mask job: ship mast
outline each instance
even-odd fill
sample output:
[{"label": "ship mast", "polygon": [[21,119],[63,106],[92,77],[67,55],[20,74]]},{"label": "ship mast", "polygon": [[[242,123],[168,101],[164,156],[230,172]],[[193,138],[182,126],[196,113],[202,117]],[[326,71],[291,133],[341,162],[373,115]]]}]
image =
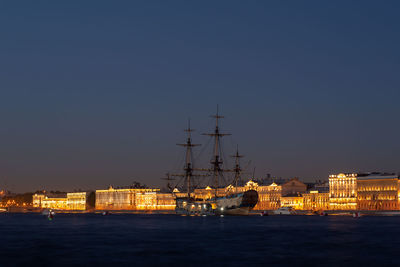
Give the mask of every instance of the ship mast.
[{"label": "ship mast", "polygon": [[219,119],[224,118],[224,116],[219,115],[218,104],[217,106],[217,110],[216,115],[210,116],[216,119],[216,126],[214,132],[212,133],[207,133],[202,135],[205,135],[214,137],[214,153],[213,158],[211,161],[212,169],[214,178],[215,196],[216,198],[217,196],[217,192],[219,185],[219,177],[223,171],[220,166],[223,164],[220,153],[220,138],[224,136],[230,135],[231,134],[226,134],[220,133],[219,126]]},{"label": "ship mast", "polygon": [[234,181],[235,191],[237,194],[238,182],[239,182],[242,170],[240,166],[240,157],[241,159],[243,157],[244,156],[239,154],[238,146],[236,152],[232,157],[235,158],[235,165],[234,169],[235,175]]},{"label": "ship mast", "polygon": [[184,169],[185,173],[184,175],[187,188],[187,193],[189,198],[191,197],[192,181],[193,173],[192,152],[192,147],[198,146],[201,144],[192,144],[191,134],[194,130],[190,128],[190,118],[188,121],[188,128],[184,130],[187,134],[187,140],[185,144],[176,144],[180,146],[186,147],[185,164]]}]

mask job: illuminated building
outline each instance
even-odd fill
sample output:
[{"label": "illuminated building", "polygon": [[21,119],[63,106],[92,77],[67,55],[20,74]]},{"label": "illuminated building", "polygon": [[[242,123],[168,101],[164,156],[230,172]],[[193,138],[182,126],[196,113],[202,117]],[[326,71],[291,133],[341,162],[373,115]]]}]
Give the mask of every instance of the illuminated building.
[{"label": "illuminated building", "polygon": [[[111,187],[109,189],[103,190],[96,190],[96,203],[95,205],[97,210],[173,210],[175,207],[175,199],[172,193],[160,193],[158,189],[135,189],[131,188],[127,189],[115,189]],[[180,194],[179,191],[175,193]]]},{"label": "illuminated building", "polygon": [[330,209],[335,210],[353,210],[357,209],[357,174],[344,174],[342,173],[337,175],[330,175],[329,180],[329,185]]},{"label": "illuminated building", "polygon": [[287,196],[283,196],[281,199],[281,207],[291,207],[296,210],[302,210],[303,208],[303,196],[299,195],[291,195]]},{"label": "illuminated building", "polygon": [[[215,197],[215,189],[212,188],[208,186],[205,188],[200,188],[194,189],[194,197],[197,199],[201,199],[206,200]],[[229,192],[235,192],[235,188],[231,185],[226,188],[218,188],[217,191],[217,195],[220,196],[224,196]],[[238,190],[240,190],[240,187],[237,188],[238,191],[236,192],[242,192]]]},{"label": "illuminated building", "polygon": [[313,211],[322,210],[329,210],[330,208],[330,203],[329,192],[320,192],[316,190],[313,191],[313,190],[308,193],[304,193],[303,196],[303,209],[306,210],[315,210]]},{"label": "illuminated building", "polygon": [[32,197],[32,206],[36,208],[40,208],[42,207],[42,203],[46,196],[43,194],[34,194]]},{"label": "illuminated building", "polygon": [[[134,211],[155,210],[174,210],[176,205],[175,200],[176,197],[186,197],[187,193],[180,192],[176,187],[172,193],[160,193],[158,189],[115,189],[111,187],[109,189],[103,190],[96,190],[96,203],[95,205],[97,210],[130,210]],[[280,208],[280,202],[282,187],[275,184],[268,186],[259,186],[255,181],[248,181],[245,186],[236,188],[231,185],[225,188],[218,188],[217,196],[224,196],[230,193],[243,192],[250,189],[258,190],[259,196],[259,202],[254,209],[259,210],[270,210]],[[215,189],[208,187],[200,189],[195,189],[191,195],[193,198],[201,200],[207,200],[215,197]]]},{"label": "illuminated building", "polygon": [[170,193],[159,193],[159,191],[156,195],[157,203],[157,210],[174,210],[176,205],[175,201],[175,197]]},{"label": "illuminated building", "polygon": [[87,192],[77,192],[75,193],[67,193],[65,197],[50,197],[44,194],[34,194],[32,197],[32,203],[33,207],[46,209],[65,210],[82,210],[80,211],[86,210],[87,206],[86,202],[87,202]]},{"label": "illuminated building", "polygon": [[307,193],[303,193],[303,209],[305,210],[316,211],[322,211],[329,210],[330,208],[329,186],[329,181],[322,181],[320,180],[313,184],[313,188],[308,191]]},{"label": "illuminated building", "polygon": [[[326,183],[315,184],[313,189],[307,192],[299,193],[304,191],[306,185],[297,179],[293,179],[280,186],[275,183],[266,186],[250,180],[244,186],[236,187],[230,185],[225,188],[218,188],[217,195],[224,196],[234,193],[239,193],[249,190],[256,190],[258,194],[258,202],[253,210],[273,210],[283,207],[291,207],[298,210],[400,210],[400,184],[399,177],[393,174],[381,174],[377,173],[367,174],[341,174],[329,176],[329,188]],[[176,188],[170,193],[161,193],[159,189],[138,189],[134,188],[122,189],[115,189],[111,187],[105,190],[95,190],[95,209],[100,210],[129,210],[136,211],[159,210],[174,210],[176,205],[175,198],[180,197],[187,197],[187,193],[181,192]],[[83,192],[60,195],[44,194],[35,194],[32,201],[33,207],[61,210],[88,210],[88,194]],[[190,196],[198,201],[211,199],[215,197],[215,189],[208,187],[195,189]],[[17,204],[12,199],[3,204],[10,207]],[[91,203],[94,204],[94,195],[90,195]],[[282,195],[285,190],[286,195]],[[294,194],[288,193],[297,192]]]},{"label": "illuminated building", "polygon": [[33,207],[41,208],[46,209],[64,210],[68,210],[67,201],[67,197],[50,197],[43,194],[36,194],[34,195],[33,196]]},{"label": "illuminated building", "polygon": [[178,197],[179,198],[187,197],[187,193],[181,192],[176,188],[174,188],[172,194],[174,198]]},{"label": "illuminated building", "polygon": [[281,203],[282,187],[276,184],[277,183],[272,183],[271,185],[267,186],[258,186],[257,189],[256,189],[259,195],[259,200],[257,204],[254,208],[254,210],[273,210],[278,209],[281,205]]},{"label": "illuminated building", "polygon": [[251,180],[250,180],[245,184],[244,189],[247,190],[257,190],[259,186],[258,183],[255,182]]},{"label": "illuminated building", "polygon": [[[260,185],[251,180],[243,186],[237,188],[231,185],[224,188],[218,188],[217,196],[225,196],[231,193],[238,193],[252,189],[257,191],[259,195],[259,201],[253,210],[273,210],[283,207],[291,207],[297,210],[354,210],[358,209],[365,210],[397,210],[400,208],[399,201],[399,182],[398,177],[393,175],[361,174],[341,174],[329,176],[329,183],[323,183],[315,184],[313,189],[308,192],[303,190],[306,190],[306,185],[295,178],[287,182],[281,186],[274,183],[268,186]],[[176,188],[170,193],[160,193],[158,189],[115,189],[111,187],[108,190],[96,190],[96,209],[101,210],[174,210],[176,205],[175,200],[176,197],[186,197],[187,193],[181,192]],[[200,201],[210,199],[215,197],[215,190],[207,186],[206,188],[195,189],[190,196]],[[286,195],[282,194],[286,191]]]},{"label": "illuminated building", "polygon": [[[257,190],[259,197],[259,201],[253,210],[273,210],[282,207],[291,207],[297,210],[354,210],[358,209],[365,210],[395,210],[400,208],[399,201],[399,181],[397,176],[350,174],[329,175],[329,187],[324,183],[316,184],[311,191],[300,193],[305,190],[306,185],[297,179],[293,179],[281,186],[274,183],[268,186],[260,185],[251,180],[243,186],[235,188],[234,186],[230,185],[225,188],[218,188],[218,196],[223,196],[233,193],[239,193],[251,189]],[[188,193],[180,192],[176,187],[172,193],[160,193],[158,189],[115,189],[111,187],[108,190],[96,190],[96,209],[101,210],[174,210],[176,197],[186,197]],[[195,189],[190,195],[197,200],[206,200],[215,197],[215,189],[208,187],[200,189]],[[293,192],[297,194],[289,194],[283,195],[284,187],[286,193]]]},{"label": "illuminated building", "polygon": [[397,175],[392,175],[373,173],[375,174],[366,174],[368,175],[360,174],[357,175],[357,208],[360,210],[399,210],[399,180]]},{"label": "illuminated building", "polygon": [[87,192],[75,192],[73,193],[67,193],[67,206],[68,210],[86,210],[87,208]]},{"label": "illuminated building", "polygon": [[174,210],[175,208],[175,199],[173,195],[169,193],[149,192],[146,192],[142,193],[136,193],[135,196],[136,210]]}]

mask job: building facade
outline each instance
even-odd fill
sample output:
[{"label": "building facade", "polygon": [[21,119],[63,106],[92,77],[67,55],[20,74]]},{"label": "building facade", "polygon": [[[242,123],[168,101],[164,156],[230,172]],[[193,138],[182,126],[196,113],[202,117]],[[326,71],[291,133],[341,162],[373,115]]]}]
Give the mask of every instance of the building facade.
[{"label": "building facade", "polygon": [[[328,210],[400,210],[400,189],[398,176],[394,175],[342,173],[329,176],[329,182],[317,182],[309,192],[307,186],[296,178],[281,185],[274,183],[270,185],[259,185],[251,180],[243,186],[235,188],[231,185],[225,188],[218,188],[217,196],[223,196],[233,193],[239,193],[251,189],[258,191],[259,201],[253,210],[273,210],[283,207],[291,207],[297,210],[307,210],[311,211]],[[157,189],[115,189],[111,187],[105,190],[96,190],[96,210],[103,210],[175,210],[175,197],[186,197],[187,193],[179,192],[178,188],[171,193],[162,193]],[[72,205],[68,200],[47,198],[43,197],[35,197],[35,202],[48,203],[41,205],[61,208],[65,206],[70,209]],[[190,196],[199,200],[206,200],[215,197],[215,189],[208,187],[200,189],[195,189]],[[75,208],[81,207],[78,203],[83,204],[84,195],[69,195],[70,199],[74,198]]]},{"label": "building facade", "polygon": [[96,190],[96,200],[95,209],[98,210],[175,210],[175,199],[173,193],[160,193],[158,189],[115,189],[111,187],[109,189],[103,190]]},{"label": "building facade", "polygon": [[281,207],[290,207],[296,210],[303,210],[304,202],[303,196],[299,195],[292,196],[288,195],[290,196],[283,196],[281,199]]},{"label": "building facade", "polygon": [[362,210],[399,210],[399,180],[397,175],[385,175],[373,174],[371,175],[358,175],[357,180],[357,209]]},{"label": "building facade", "polygon": [[330,175],[329,180],[329,186],[330,208],[332,210],[357,210],[357,174],[344,174],[342,173],[337,175]]},{"label": "building facade", "polygon": [[135,201],[136,205],[135,210],[174,210],[176,205],[174,196],[170,193],[150,192],[144,192],[142,193],[136,193],[135,196]]},{"label": "building facade", "polygon": [[36,208],[49,209],[60,210],[83,211],[87,209],[87,192],[76,192],[74,193],[69,193],[61,195],[57,195],[35,194],[32,197],[32,206]]},{"label": "building facade", "polygon": [[316,190],[312,191],[303,194],[303,209],[306,210],[316,211],[321,210],[329,210],[330,208],[330,203],[329,192],[320,192]]},{"label": "building facade", "polygon": [[282,185],[282,196],[295,195],[302,194],[306,192],[307,190],[307,185],[302,182],[297,178],[294,178],[283,184]]},{"label": "building facade", "polygon": [[[233,186],[229,186],[226,188],[219,188],[218,187],[217,192],[212,188],[208,186],[205,188],[196,188],[191,196],[197,199],[202,199],[206,200],[215,197],[215,194],[217,193],[218,196],[224,196],[229,192],[233,192],[236,190]],[[182,194],[178,197],[183,197],[187,196],[187,193],[180,193]],[[239,187],[237,188],[238,192],[242,189]]]},{"label": "building facade", "polygon": [[282,186],[280,186],[274,183],[270,184],[272,185],[266,186],[259,186],[257,187],[257,191],[259,195],[259,199],[257,204],[254,208],[254,210],[273,210],[278,209],[281,205],[282,190]]},{"label": "building facade", "polygon": [[33,207],[35,207],[45,209],[65,210],[68,210],[67,202],[67,198],[65,197],[49,197],[45,195],[44,195],[37,194],[33,195]]},{"label": "building facade", "polygon": [[67,206],[69,210],[80,210],[82,211],[87,209],[87,199],[88,193],[86,192],[76,192],[72,193],[67,193]]}]

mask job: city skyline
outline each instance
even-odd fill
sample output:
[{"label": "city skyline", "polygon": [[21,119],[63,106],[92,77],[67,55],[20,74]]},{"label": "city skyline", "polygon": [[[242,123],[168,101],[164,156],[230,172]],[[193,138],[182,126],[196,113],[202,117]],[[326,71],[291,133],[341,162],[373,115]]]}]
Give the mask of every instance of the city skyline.
[{"label": "city skyline", "polygon": [[148,3],[110,3],[99,1],[94,6],[90,3],[49,3],[45,5],[0,3],[1,33],[3,37],[0,46],[0,188],[5,187],[15,192],[35,191],[42,188],[60,190],[107,188],[111,184],[118,186],[128,185],[134,181],[161,188],[165,173],[174,169],[182,150],[174,144],[185,141],[184,129],[190,116],[194,132],[194,143],[206,144],[208,140],[200,134],[210,131],[214,125],[211,116],[219,103],[221,113],[227,117],[222,121],[222,130],[233,134],[226,142],[228,156],[233,152],[238,143],[241,152],[256,170],[256,177],[270,175],[286,178],[299,177],[305,181],[327,180],[330,174],[345,172],[353,173],[377,171],[398,173],[400,142],[397,135],[399,130],[397,103],[400,96],[399,51],[400,38],[396,32],[400,24],[397,13],[399,4],[393,0],[381,5],[367,0],[362,5],[347,2],[321,3],[314,1],[306,3],[255,3],[243,5],[239,2],[193,3],[170,4],[159,1]]}]

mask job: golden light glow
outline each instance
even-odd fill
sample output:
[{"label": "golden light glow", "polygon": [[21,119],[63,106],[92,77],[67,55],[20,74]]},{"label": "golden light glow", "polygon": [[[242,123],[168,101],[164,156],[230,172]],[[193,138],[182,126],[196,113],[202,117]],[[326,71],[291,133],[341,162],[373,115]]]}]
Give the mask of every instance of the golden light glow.
[{"label": "golden light glow", "polygon": [[[250,189],[256,190],[258,193],[259,201],[253,210],[273,210],[282,207],[290,207],[300,210],[354,210],[358,209],[377,210],[395,210],[400,208],[399,202],[400,190],[399,182],[398,178],[386,179],[364,180],[356,174],[347,174],[342,173],[329,176],[329,192],[322,192],[315,190],[294,196],[288,196],[282,197],[282,186],[273,183],[268,186],[261,185],[251,180],[241,187],[234,187],[232,184],[225,188],[219,188],[215,190],[208,186],[206,188],[196,189],[192,192],[191,197],[206,200],[214,198],[216,193],[219,196],[225,196],[233,192],[240,193]],[[110,187],[108,190],[96,190],[96,209],[101,210],[175,210],[175,197],[187,197],[187,193],[182,193],[178,190],[174,188],[174,193],[162,193],[157,189],[117,189]],[[74,202],[83,204],[82,199],[78,200],[80,196],[76,196],[77,200]],[[61,201],[58,205],[63,205]]]},{"label": "golden light glow", "polygon": [[357,203],[357,174],[345,174],[341,173],[337,175],[330,175],[329,180],[329,185],[330,209],[337,210],[349,210],[356,209]]},{"label": "golden light glow", "polygon": [[281,200],[281,207],[291,207],[296,210],[303,210],[304,200],[302,196],[297,196],[299,197],[282,197]]},{"label": "golden light glow", "polygon": [[258,186],[258,183],[255,182],[251,180],[250,180],[246,183],[245,188],[249,190],[253,189],[251,190],[256,190]]},{"label": "golden light glow", "polygon": [[95,208],[98,210],[173,210],[175,207],[175,196],[179,191],[174,190],[175,194],[167,193],[160,193],[158,189],[111,189],[107,190],[96,190],[96,201]]},{"label": "golden light glow", "polygon": [[79,192],[77,193],[67,193],[67,197],[49,197],[44,194],[34,194],[32,197],[32,201],[33,207],[46,209],[65,210],[86,210],[86,206],[87,194],[86,192]]}]

